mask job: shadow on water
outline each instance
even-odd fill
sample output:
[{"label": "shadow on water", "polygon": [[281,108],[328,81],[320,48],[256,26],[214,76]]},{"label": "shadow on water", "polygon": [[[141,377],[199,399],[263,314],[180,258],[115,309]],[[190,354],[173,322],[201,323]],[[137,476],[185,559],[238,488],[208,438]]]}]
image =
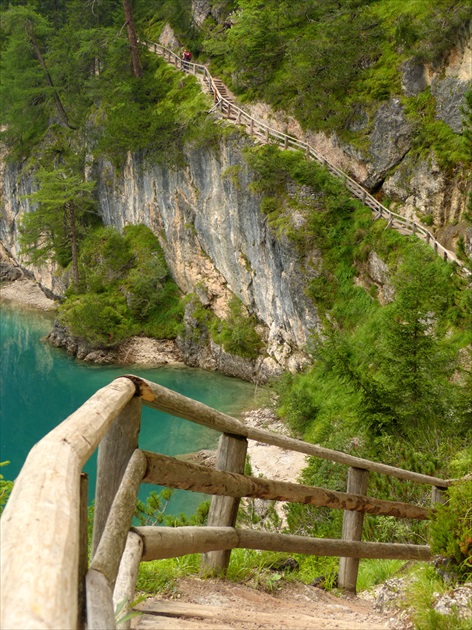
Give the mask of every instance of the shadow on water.
[{"label": "shadow on water", "polygon": [[[231,415],[237,415],[250,406],[254,397],[254,385],[218,374],[190,368],[165,367],[146,369],[129,366],[95,366],[78,362],[62,350],[51,347],[40,341],[51,327],[52,316],[0,304],[0,349],[1,355],[0,404],[1,422],[0,445],[0,461],[10,460],[10,464],[1,471],[7,479],[14,479],[18,474],[29,451],[36,442],[85,402],[94,392],[122,374],[131,373],[144,377]],[[219,434],[205,427],[147,408],[143,408],[142,424],[139,447],[168,455],[174,455],[215,448]],[[209,497],[176,490],[166,513],[193,513],[197,505]],[[89,499],[93,498],[95,482],[96,454],[84,468],[89,475]],[[144,499],[151,489],[159,489],[148,485],[142,487],[139,498]]]}]

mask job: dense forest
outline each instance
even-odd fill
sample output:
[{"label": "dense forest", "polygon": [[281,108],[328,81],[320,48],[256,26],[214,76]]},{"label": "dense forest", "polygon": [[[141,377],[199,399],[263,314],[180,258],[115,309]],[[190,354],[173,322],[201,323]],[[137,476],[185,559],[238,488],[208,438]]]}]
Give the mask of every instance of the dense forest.
[{"label": "dense forest", "polygon": [[[137,42],[142,38],[157,42],[165,25],[170,25],[180,45],[191,49],[195,58],[223,79],[244,105],[261,100],[294,117],[305,131],[333,133],[358,152],[367,151],[374,113],[392,98],[400,99],[414,133],[408,159],[434,159],[444,177],[460,183],[466,197],[472,163],[472,90],[464,94],[459,132],[437,116],[437,98],[429,86],[414,94],[402,92],[400,67],[406,63],[441,69],[450,51],[468,36],[471,2],[448,0],[299,0],[290,1],[212,0],[197,22],[191,0],[38,0],[2,2],[1,52],[2,141],[8,149],[7,159],[34,174],[36,188],[28,197],[35,210],[25,215],[20,229],[23,253],[33,265],[52,258],[67,276],[68,286],[59,317],[74,333],[102,345],[113,344],[135,333],[170,339],[182,333],[184,308],[194,296],[184,298],[170,274],[158,236],[145,226],[128,226],[121,233],[101,222],[94,181],[95,164],[104,159],[120,170],[130,152],[142,155],[143,163],[158,164],[170,170],[185,168],[184,147],[217,147],[220,137],[233,133],[207,114],[212,104],[193,77],[183,76]],[[252,176],[251,186],[275,235],[285,236],[300,259],[308,259],[315,249],[323,258],[316,274],[306,277],[306,292],[322,322],[305,349],[311,364],[302,372],[285,374],[273,384],[279,400],[279,411],[297,435],[315,443],[425,473],[460,478],[472,470],[472,292],[470,283],[417,239],[390,231],[321,167],[305,161],[303,155],[269,146],[250,146],[243,152]],[[236,295],[223,322],[200,303],[193,315],[228,352],[250,358],[265,351],[254,314],[248,317]],[[295,533],[338,536],[340,516],[296,506],[289,511],[289,524]],[[367,535],[378,540],[417,541],[424,534],[421,526],[399,525],[385,518],[367,520]],[[304,473],[304,482],[344,490],[345,479],[336,465],[313,459]],[[379,295],[379,286],[366,278],[367,259],[375,254],[386,264],[390,296]],[[375,476],[369,489],[373,496],[411,499],[399,482],[394,489]],[[463,236],[456,250],[466,265],[472,265]],[[297,230],[289,218],[296,212],[304,215],[303,229]],[[472,198],[460,219],[471,227]],[[424,505],[430,500],[419,488],[415,499]],[[381,188],[380,178],[371,185],[375,193]]]}]

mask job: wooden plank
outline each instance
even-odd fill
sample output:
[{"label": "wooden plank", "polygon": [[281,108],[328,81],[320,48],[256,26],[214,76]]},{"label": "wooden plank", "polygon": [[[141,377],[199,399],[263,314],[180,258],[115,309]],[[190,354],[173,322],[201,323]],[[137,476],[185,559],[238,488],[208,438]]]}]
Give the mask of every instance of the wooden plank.
[{"label": "wooden plank", "polygon": [[429,518],[429,509],[401,502],[381,500],[361,495],[335,491],[327,489],[287,482],[277,481],[214,470],[194,463],[183,461],[167,456],[144,452],[148,462],[148,468],[143,482],[210,494],[223,495],[230,497],[248,497],[301,503],[338,509],[360,511],[378,515],[424,520]]},{"label": "wooden plank", "polygon": [[[127,538],[125,549],[122,556],[113,594],[113,606],[115,611],[120,608],[122,603],[127,602],[121,610],[120,616],[126,615],[130,610],[129,605],[133,603],[135,599],[135,591],[139,568],[142,556],[143,548],[143,543],[141,537],[134,532],[129,532]],[[117,621],[117,628],[120,630],[129,630],[131,626],[131,619],[121,622]]]},{"label": "wooden plank", "polygon": [[104,575],[97,571],[89,569],[86,578],[87,612],[87,630],[113,630],[116,628],[112,597],[112,591],[108,581]]},{"label": "wooden plank", "polygon": [[333,539],[322,539],[252,530],[245,530],[226,527],[168,527],[137,527],[132,529],[144,540],[143,561],[147,561],[204,552],[217,549],[243,548],[321,556],[350,557],[355,558],[398,559],[428,561],[432,558],[429,546],[404,544],[351,541],[345,541]]},{"label": "wooden plank", "polygon": [[405,480],[443,487],[451,485],[452,481],[417,473],[357,457],[291,438],[263,429],[249,427],[234,418],[159,385],[138,377],[132,376],[141,393],[143,404],[221,432],[239,435],[258,441],[342,464],[396,477]]},{"label": "wooden plank", "polygon": [[100,390],[66,420],[33,447],[17,479],[1,520],[1,587],[1,625],[10,630],[30,628],[72,628],[77,624],[78,602],[80,495],[80,476],[83,466],[119,412],[135,394],[135,385],[128,379],[119,378]]},{"label": "wooden plank", "polygon": [[136,502],[139,488],[147,466],[146,458],[142,451],[135,450],[131,458],[111,508],[108,519],[97,549],[89,568],[99,571],[104,574],[113,588],[120,563],[125,546],[128,533],[136,507]]},{"label": "wooden plank", "polygon": [[[355,593],[359,566],[359,559],[342,557],[339,564],[338,585],[339,587]],[[343,517],[342,536],[342,540],[347,541],[360,541],[362,538],[362,532],[364,517],[364,513],[358,512],[349,512],[345,511]],[[351,467],[348,471],[347,493],[366,494],[368,485],[368,471]]]},{"label": "wooden plank", "polygon": [[80,495],[79,538],[79,555],[78,578],[78,606],[77,629],[81,630],[85,628],[86,614],[86,606],[85,581],[88,568],[88,474],[82,473],[80,477]]},{"label": "wooden plank", "polygon": [[138,444],[140,425],[142,402],[140,398],[133,398],[119,414],[105,437],[100,444],[98,451],[94,520],[92,544],[92,557],[97,549],[111,506],[130,459]]},{"label": "wooden plank", "polygon": [[[220,438],[217,453],[216,470],[237,473],[244,473],[247,450],[247,441],[245,437],[223,434]],[[212,497],[208,519],[208,526],[235,526],[240,501],[240,497],[218,496],[216,495]],[[224,573],[228,567],[230,559],[231,549],[205,553],[201,562],[201,573],[208,575],[215,575]]]}]

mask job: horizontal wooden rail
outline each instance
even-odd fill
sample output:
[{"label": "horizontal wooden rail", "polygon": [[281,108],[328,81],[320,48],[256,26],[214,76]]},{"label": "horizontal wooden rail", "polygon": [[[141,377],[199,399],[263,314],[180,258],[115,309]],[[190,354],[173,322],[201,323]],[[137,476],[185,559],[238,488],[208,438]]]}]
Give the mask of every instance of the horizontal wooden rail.
[{"label": "horizontal wooden rail", "polygon": [[145,451],[148,466],[143,482],[196,492],[233,497],[246,497],[299,503],[330,508],[363,512],[371,514],[411,519],[426,520],[431,512],[427,509],[406,503],[382,500],[361,495],[330,490],[323,488],[248,476],[235,473],[210,469],[204,466],[178,460],[174,458]]},{"label": "horizontal wooden rail", "polygon": [[311,538],[300,536],[238,529],[227,527],[149,527],[135,527],[132,531],[138,534],[143,540],[143,562],[197,553],[237,548],[242,548],[323,556],[340,556],[356,558],[399,559],[425,561],[431,560],[430,546],[424,545],[347,541]]},{"label": "horizontal wooden rail", "polygon": [[402,469],[357,457],[271,432],[267,430],[249,427],[245,425],[240,421],[230,416],[145,379],[129,375],[139,390],[144,404],[151,407],[224,433],[239,435],[257,441],[349,466],[360,468],[405,480],[445,488],[452,484],[454,480],[447,480]]},{"label": "horizontal wooden rail", "polygon": [[1,526],[1,627],[10,630],[23,630],[27,628],[74,628],[77,622],[77,608],[80,517],[80,479],[82,468],[120,411],[136,393],[135,385],[128,379],[118,378],[95,394],[67,419],[36,444],[30,452],[16,481],[0,522]]},{"label": "horizontal wooden rail", "polygon": [[245,126],[250,134],[266,143],[275,143],[283,149],[293,149],[303,151],[308,159],[312,159],[324,166],[333,174],[341,180],[354,196],[361,200],[363,204],[377,212],[376,218],[382,218],[387,219],[389,228],[402,229],[420,238],[434,249],[435,253],[447,262],[455,263],[465,276],[471,277],[472,273],[456,256],[437,241],[429,230],[420,224],[391,211],[377,200],[364,188],[343,171],[331,163],[306,142],[301,141],[297,138],[279,131],[254,118],[233,103],[227,100],[221,93],[205,65],[182,61],[175,53],[161,45],[153,42],[143,41],[144,45],[180,70],[195,75],[203,75],[204,80],[215,100],[216,108],[222,116],[237,124]]}]

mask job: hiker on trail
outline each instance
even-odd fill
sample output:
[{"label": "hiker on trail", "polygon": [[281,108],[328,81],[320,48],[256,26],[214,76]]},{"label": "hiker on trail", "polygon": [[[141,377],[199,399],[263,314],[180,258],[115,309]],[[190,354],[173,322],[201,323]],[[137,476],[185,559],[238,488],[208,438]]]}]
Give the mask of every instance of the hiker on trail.
[{"label": "hiker on trail", "polygon": [[192,56],[190,52],[186,50],[184,50],[182,57],[184,64],[184,68],[189,68],[189,67],[188,63],[185,63],[186,62],[190,62],[192,58]]}]

